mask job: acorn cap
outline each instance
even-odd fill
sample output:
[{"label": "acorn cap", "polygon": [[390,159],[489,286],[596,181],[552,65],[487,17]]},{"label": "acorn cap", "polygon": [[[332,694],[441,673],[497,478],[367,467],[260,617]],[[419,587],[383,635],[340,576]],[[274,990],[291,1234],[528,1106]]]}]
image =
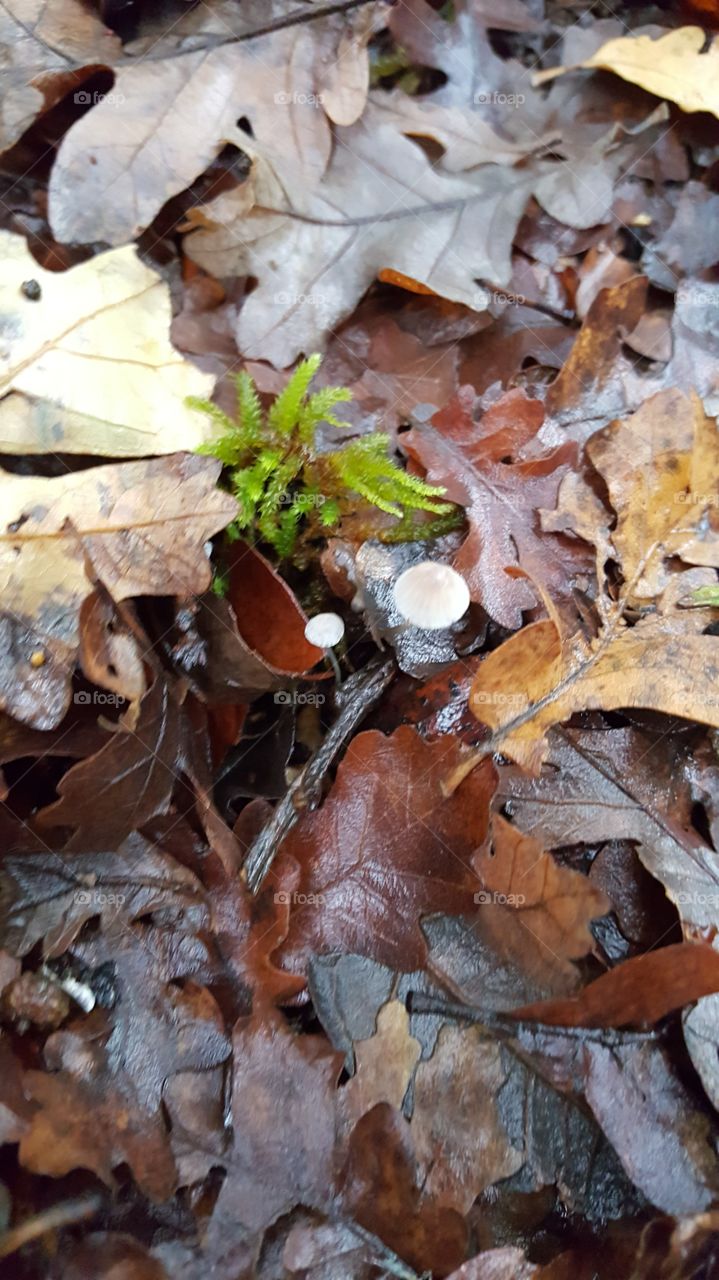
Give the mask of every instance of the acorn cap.
[{"label": "acorn cap", "polygon": [[468,587],[463,577],[448,565],[438,562],[424,561],[405,570],[394,584],[394,602],[401,615],[411,624],[427,630],[438,630],[446,628],[461,618],[469,606],[470,598]]},{"label": "acorn cap", "polygon": [[316,615],[307,622],[304,633],[306,640],[311,644],[322,649],[328,649],[337,644],[343,637],[345,630],[344,622],[340,616],[332,612],[325,612]]}]

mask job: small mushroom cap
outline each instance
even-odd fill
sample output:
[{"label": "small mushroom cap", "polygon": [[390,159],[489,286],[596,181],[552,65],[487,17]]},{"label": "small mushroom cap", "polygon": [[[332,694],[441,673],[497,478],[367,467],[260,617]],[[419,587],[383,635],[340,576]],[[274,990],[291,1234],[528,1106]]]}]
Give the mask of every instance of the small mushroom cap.
[{"label": "small mushroom cap", "polygon": [[307,641],[318,648],[327,649],[337,644],[343,637],[345,630],[344,622],[340,616],[332,612],[325,612],[316,615],[309,620],[305,628],[304,634]]},{"label": "small mushroom cap", "polygon": [[448,565],[431,561],[424,561],[405,570],[396,581],[394,588],[394,602],[401,615],[411,624],[429,630],[444,629],[460,619],[469,606],[470,598],[468,587],[463,577]]}]

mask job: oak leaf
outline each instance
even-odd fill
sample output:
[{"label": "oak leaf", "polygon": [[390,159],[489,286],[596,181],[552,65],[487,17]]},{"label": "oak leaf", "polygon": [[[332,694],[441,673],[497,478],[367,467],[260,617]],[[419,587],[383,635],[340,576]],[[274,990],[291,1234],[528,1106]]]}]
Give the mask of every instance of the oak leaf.
[{"label": "oak leaf", "polygon": [[388,738],[374,730],[355,736],[338,771],[332,791],[318,812],[305,814],[281,847],[301,864],[301,877],[294,898],[287,941],[278,956],[294,972],[302,970],[311,952],[348,951],[370,956],[405,972],[421,967],[426,957],[426,945],[418,924],[421,915],[436,911],[471,911],[479,884],[470,857],[486,836],[489,801],[495,778],[489,762],[447,801],[441,791],[441,778],[448,760],[446,743],[425,743],[415,731],[403,725]]},{"label": "oak leaf", "polygon": [[[706,33],[697,26],[686,26],[669,31],[655,39],[648,35],[632,35],[611,40],[604,44],[589,58],[579,65],[584,69],[606,69],[658,96],[673,102],[686,112],[709,112],[719,117],[719,45],[713,43],[705,50]],[[578,69],[574,67],[548,73],[540,73],[535,79],[535,84],[562,71]]]}]

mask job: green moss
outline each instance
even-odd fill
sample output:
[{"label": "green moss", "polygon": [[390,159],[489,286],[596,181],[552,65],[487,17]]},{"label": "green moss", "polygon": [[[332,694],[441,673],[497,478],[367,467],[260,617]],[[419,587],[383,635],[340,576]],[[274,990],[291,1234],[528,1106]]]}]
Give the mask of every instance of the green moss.
[{"label": "green moss", "polygon": [[[252,379],[244,371],[236,377],[237,415],[235,421],[211,402],[192,398],[187,403],[210,416],[218,428],[217,438],[200,450],[219,459],[226,468],[229,487],[239,501],[240,513],[228,531],[231,537],[250,536],[271,546],[280,558],[296,557],[299,547],[337,530],[343,516],[351,514],[375,536],[392,541],[434,536],[456,526],[462,512],[452,504],[442,500],[445,490],[407,473],[388,453],[389,437],[378,432],[351,440],[328,452],[317,451],[316,430],[323,422],[339,428],[348,425],[336,417],[336,406],[351,399],[348,388],[329,387],[310,393],[310,385],[322,359],[316,354],[300,364],[287,385],[265,413]],[[371,513],[379,511],[396,518],[391,528],[372,527]]]}]

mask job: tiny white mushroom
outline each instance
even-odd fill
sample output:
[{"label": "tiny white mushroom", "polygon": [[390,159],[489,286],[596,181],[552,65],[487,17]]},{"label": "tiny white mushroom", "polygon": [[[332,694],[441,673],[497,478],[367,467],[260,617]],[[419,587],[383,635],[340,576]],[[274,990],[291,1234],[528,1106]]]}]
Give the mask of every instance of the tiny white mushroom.
[{"label": "tiny white mushroom", "polygon": [[309,643],[321,649],[329,649],[341,640],[345,631],[344,622],[340,616],[332,612],[324,612],[312,617],[307,623],[304,634]]},{"label": "tiny white mushroom", "polygon": [[448,565],[439,562],[423,561],[405,570],[399,577],[394,586],[394,602],[399,612],[410,624],[428,630],[440,630],[448,627],[461,618],[469,606],[470,598],[468,587],[462,576]]}]

